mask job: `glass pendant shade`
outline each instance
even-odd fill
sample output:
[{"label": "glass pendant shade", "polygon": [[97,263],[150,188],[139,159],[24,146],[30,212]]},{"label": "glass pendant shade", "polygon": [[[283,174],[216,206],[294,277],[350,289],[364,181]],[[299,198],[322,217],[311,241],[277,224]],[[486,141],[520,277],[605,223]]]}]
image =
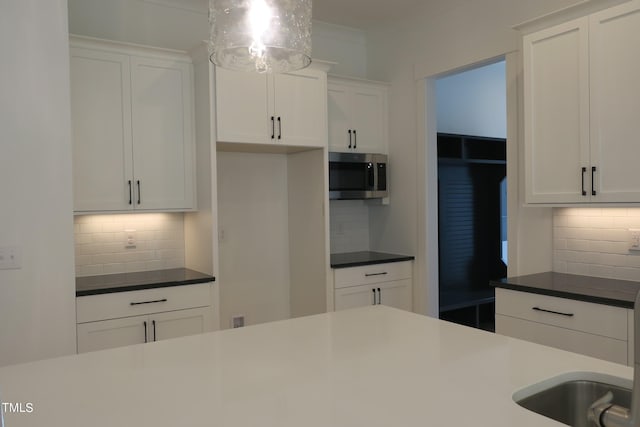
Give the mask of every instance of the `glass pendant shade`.
[{"label": "glass pendant shade", "polygon": [[312,0],[209,0],[210,46],[210,57],[212,62],[218,66],[229,69],[244,71],[280,73],[304,68],[311,63],[311,26]]}]

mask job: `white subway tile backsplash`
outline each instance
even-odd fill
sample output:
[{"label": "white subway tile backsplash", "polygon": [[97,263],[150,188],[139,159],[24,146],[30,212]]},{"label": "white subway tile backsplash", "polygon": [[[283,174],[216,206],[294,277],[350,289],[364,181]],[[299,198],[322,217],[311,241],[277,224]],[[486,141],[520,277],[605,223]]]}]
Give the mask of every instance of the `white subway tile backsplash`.
[{"label": "white subway tile backsplash", "polygon": [[[154,213],[150,214],[131,214],[78,216],[74,218],[76,276],[84,276],[154,270],[159,269],[184,267],[184,229],[183,214],[175,213],[170,214]],[[127,234],[124,230],[135,230],[135,248],[125,248]]]},{"label": "white subway tile backsplash", "polygon": [[553,267],[554,271],[628,280],[640,281],[640,255],[629,250],[629,228],[640,228],[640,208],[554,208],[553,228],[554,240]]},{"label": "white subway tile backsplash", "polygon": [[369,238],[369,209],[365,202],[361,200],[332,200],[330,203],[330,239],[331,253],[337,253],[361,251],[365,251],[369,250],[370,243]]}]

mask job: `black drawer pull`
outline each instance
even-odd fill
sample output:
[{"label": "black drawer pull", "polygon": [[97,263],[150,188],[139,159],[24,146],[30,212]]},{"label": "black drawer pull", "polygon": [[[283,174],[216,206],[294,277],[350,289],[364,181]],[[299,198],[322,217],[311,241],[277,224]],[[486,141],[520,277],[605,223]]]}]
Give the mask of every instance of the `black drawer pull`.
[{"label": "black drawer pull", "polygon": [[132,306],[139,305],[156,303],[167,302],[167,299],[165,298],[163,299],[155,300],[139,302],[130,302],[131,307]]},{"label": "black drawer pull", "polygon": [[581,171],[582,171],[581,179],[581,183],[582,191],[581,192],[582,196],[587,196],[587,193],[585,189],[584,180],[584,176],[587,170],[587,168],[586,167],[582,167]]},{"label": "black drawer pull", "polygon": [[147,343],[148,341],[147,326],[147,322],[145,321],[143,322],[144,332],[144,342]]},{"label": "black drawer pull", "polygon": [[543,312],[555,314],[564,316],[568,317],[572,317],[575,315],[572,313],[567,313],[550,310],[543,309],[538,307],[532,307],[533,310]]},{"label": "black drawer pull", "polygon": [[365,277],[377,276],[389,274],[386,272],[381,272],[379,273],[365,273]]},{"label": "black drawer pull", "polygon": [[378,296],[378,305],[382,304],[381,303],[381,288],[377,288]]},{"label": "black drawer pull", "polygon": [[596,167],[594,166],[592,166],[591,173],[591,187],[592,189],[591,194],[592,196],[596,196],[597,194],[595,187],[595,179]]},{"label": "black drawer pull", "polygon": [[376,293],[376,289],[374,288],[372,289],[373,295],[373,304],[371,305],[375,305],[377,304]]}]

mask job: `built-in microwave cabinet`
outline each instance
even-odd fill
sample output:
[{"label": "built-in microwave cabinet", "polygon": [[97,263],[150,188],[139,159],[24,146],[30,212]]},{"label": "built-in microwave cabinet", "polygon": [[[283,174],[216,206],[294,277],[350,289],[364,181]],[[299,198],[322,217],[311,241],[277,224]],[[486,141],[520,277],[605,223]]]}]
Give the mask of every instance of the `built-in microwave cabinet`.
[{"label": "built-in microwave cabinet", "polygon": [[71,99],[73,158],[74,211],[79,213],[98,212],[157,211],[185,211],[195,209],[195,189],[192,66],[189,55],[159,49],[135,47],[125,44],[72,37],[70,43]]},{"label": "built-in microwave cabinet", "polygon": [[311,67],[291,73],[273,74],[245,73],[227,70],[219,67],[215,67],[217,141],[227,143],[264,144],[326,148],[327,140],[327,107],[326,94],[327,88],[326,69],[321,62]]},{"label": "built-in microwave cabinet", "polygon": [[328,83],[329,142],[329,150],[336,152],[387,153],[388,132],[387,91],[387,84],[357,79],[329,76]]},{"label": "built-in microwave cabinet", "polygon": [[523,36],[524,76],[525,189],[527,203],[563,204],[568,203],[640,203],[640,181],[633,178],[640,152],[640,145],[635,142],[640,132],[640,123],[634,113],[640,110],[640,62],[636,54],[638,29],[640,25],[640,1],[636,0]]}]

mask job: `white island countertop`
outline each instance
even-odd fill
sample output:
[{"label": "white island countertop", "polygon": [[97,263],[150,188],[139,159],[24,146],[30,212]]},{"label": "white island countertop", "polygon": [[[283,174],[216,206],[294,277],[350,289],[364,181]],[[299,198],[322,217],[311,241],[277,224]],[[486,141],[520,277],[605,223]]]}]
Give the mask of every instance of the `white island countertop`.
[{"label": "white island countertop", "polygon": [[219,427],[406,427],[445,426],[538,427],[563,425],[519,407],[512,399],[513,393],[524,387],[566,372],[593,371],[631,379],[632,368],[457,325],[382,306],[374,306],[224,331],[0,368],[0,398],[5,402],[32,403],[32,413],[9,413],[5,415],[5,427],[99,427],[103,426],[162,427],[214,426]]}]

